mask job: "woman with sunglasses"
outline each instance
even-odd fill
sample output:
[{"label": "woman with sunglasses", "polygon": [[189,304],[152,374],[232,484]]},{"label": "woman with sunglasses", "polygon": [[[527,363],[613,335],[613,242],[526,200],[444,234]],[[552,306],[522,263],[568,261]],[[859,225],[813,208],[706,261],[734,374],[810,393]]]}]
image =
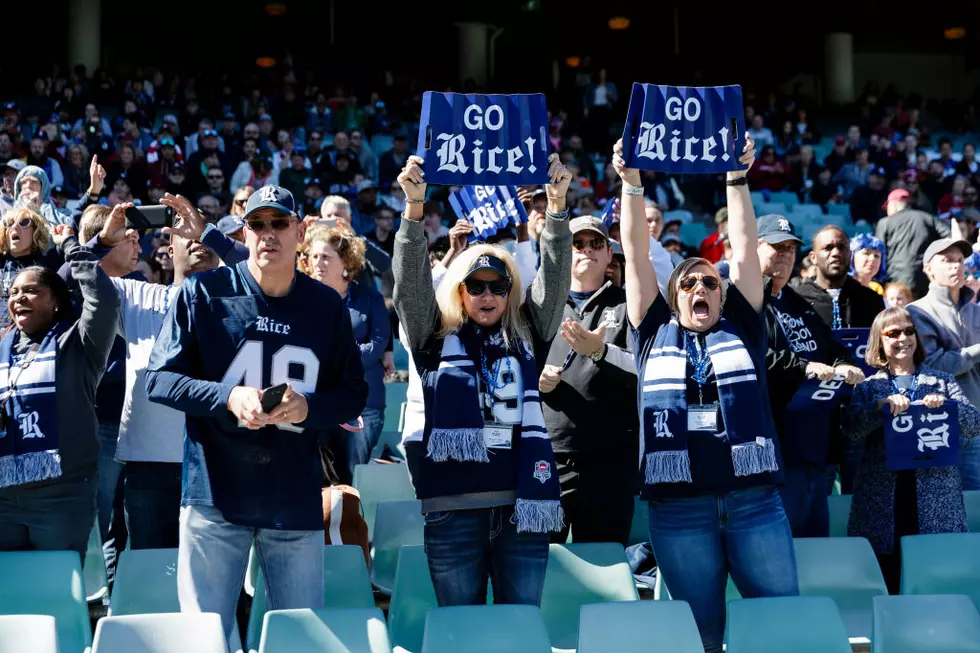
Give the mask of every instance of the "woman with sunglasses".
[{"label": "woman with sunglasses", "polygon": [[165,244],[157,247],[153,253],[153,258],[159,263],[162,270],[162,277],[161,282],[165,285],[171,285],[174,273],[173,264],[170,253],[170,244]]},{"label": "woman with sunglasses", "polygon": [[235,192],[230,210],[231,215],[234,215],[240,217],[244,216],[246,206],[248,199],[256,190],[251,186],[243,186]]},{"label": "woman with sunglasses", "polygon": [[439,606],[485,604],[489,576],[495,602],[540,605],[549,546],[548,532],[560,530],[563,522],[557,469],[541,410],[533,342],[550,341],[557,332],[570,287],[572,250],[565,199],[571,176],[554,153],[550,158],[547,224],[540,239],[542,264],[530,288],[523,294],[516,261],[504,248],[485,244],[470,247],[451,262],[436,294],[433,287],[422,213],[426,189],[420,157],[411,156],[398,178],[408,202],[393,250],[394,302],[423,388],[424,426],[419,436],[405,439],[405,447],[417,496],[423,504],[425,549]]},{"label": "woman with sunglasses", "polygon": [[[920,402],[931,408],[938,408],[948,401],[957,402],[960,438],[975,438],[980,430],[980,413],[969,401],[953,377],[924,364],[925,352],[909,313],[905,308],[887,308],[877,316],[871,327],[866,353],[866,363],[880,371],[857,386],[843,416],[843,434],[864,447],[857,472],[847,535],[868,538],[877,556],[890,593],[898,593],[901,573],[901,536],[931,533],[964,532],[968,531],[958,464],[890,472],[886,460],[886,445],[884,437],[884,408],[892,416],[903,415],[913,402]],[[897,452],[891,452],[894,464]]]},{"label": "woman with sunglasses", "polygon": [[763,275],[757,251],[759,235],[745,175],[755,159],[754,142],[747,135],[740,162],[746,168],[727,173],[728,232],[731,244],[730,281],[723,283],[715,267],[703,258],[689,258],[676,267],[667,282],[667,298],[659,290],[656,272],[649,258],[649,237],[639,170],[626,167],[621,140],[614,148],[613,164],[623,181],[621,227],[626,264],[627,315],[633,328],[632,350],[637,361],[643,454],[641,460],[642,498],[649,503],[650,541],[671,597],[689,602],[707,653],[722,651],[726,612],[725,595],[729,574],[744,598],[798,594],[795,558],[790,529],[776,486],[782,482],[782,464],[766,386],[767,343]]}]

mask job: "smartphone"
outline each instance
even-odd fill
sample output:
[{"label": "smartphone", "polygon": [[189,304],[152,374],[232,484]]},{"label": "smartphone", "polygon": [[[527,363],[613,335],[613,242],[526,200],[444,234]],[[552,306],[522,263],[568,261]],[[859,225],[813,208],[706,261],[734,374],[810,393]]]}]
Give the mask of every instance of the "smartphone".
[{"label": "smartphone", "polygon": [[284,383],[267,388],[262,391],[261,404],[264,412],[268,413],[281,402],[288,385]]},{"label": "smartphone", "polygon": [[173,209],[162,205],[152,205],[148,206],[133,207],[126,210],[127,227],[140,230],[168,227],[173,226]]},{"label": "smartphone", "polygon": [[138,207],[134,206],[127,209],[125,213],[126,217],[126,224],[127,228],[135,229],[141,231],[153,228],[146,217]]}]

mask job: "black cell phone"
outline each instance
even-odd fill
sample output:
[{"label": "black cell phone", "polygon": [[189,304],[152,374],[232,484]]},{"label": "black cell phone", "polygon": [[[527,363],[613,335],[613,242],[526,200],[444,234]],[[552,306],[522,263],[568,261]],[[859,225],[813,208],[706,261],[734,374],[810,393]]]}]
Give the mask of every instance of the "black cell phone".
[{"label": "black cell phone", "polygon": [[284,383],[267,388],[262,391],[261,404],[264,412],[268,413],[281,402],[288,385]]},{"label": "black cell phone", "polygon": [[126,217],[126,227],[142,231],[152,228],[147,218],[138,207],[133,206],[127,209],[125,213]]},{"label": "black cell phone", "polygon": [[172,226],[173,222],[173,209],[162,205],[132,207],[126,211],[127,227],[139,230],[145,230]]}]

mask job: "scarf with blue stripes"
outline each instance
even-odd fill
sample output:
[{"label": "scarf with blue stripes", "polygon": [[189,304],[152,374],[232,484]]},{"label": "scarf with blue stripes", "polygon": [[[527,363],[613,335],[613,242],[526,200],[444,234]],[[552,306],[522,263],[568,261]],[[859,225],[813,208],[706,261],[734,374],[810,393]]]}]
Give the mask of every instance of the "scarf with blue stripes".
[{"label": "scarf with blue stripes", "polygon": [[[517,469],[507,471],[515,475],[517,498],[513,517],[518,531],[542,533],[561,530],[564,517],[560,502],[560,490],[554,455],[543,416],[538,388],[538,373],[533,354],[521,340],[505,348],[500,332],[488,333],[467,322],[458,333],[447,336],[443,341],[440,363],[435,382],[432,424],[425,454],[435,462],[466,462],[489,463],[493,453],[484,440],[484,418],[478,386],[484,392],[493,392],[482,379],[484,368],[494,380],[508,372],[500,368],[518,362],[520,380],[506,387],[517,396],[498,397],[497,402],[508,402],[505,412],[510,414],[512,424],[511,444]],[[440,480],[452,487],[452,473],[466,473],[448,464]]]},{"label": "scarf with blue stripes", "polygon": [[[644,367],[642,396],[644,436],[645,484],[692,482],[688,449],[687,410],[689,399],[687,395],[687,376],[688,359],[685,331],[673,317],[658,331]],[[723,317],[716,326],[705,334],[705,343],[718,392],[724,431],[714,435],[729,442],[735,476],[741,476],[776,471],[778,467],[773,439],[760,433],[760,416],[768,410],[760,393],[765,391],[765,385],[760,382],[753,361],[733,323]]]},{"label": "scarf with blue stripes", "polygon": [[69,327],[69,322],[60,322],[51,329],[40,343],[36,343],[24,354],[16,354],[14,348],[21,333],[16,329],[10,329],[0,342],[0,397],[2,401],[2,427],[0,431],[0,489],[61,477],[62,473],[57,429],[56,366],[58,337]]}]

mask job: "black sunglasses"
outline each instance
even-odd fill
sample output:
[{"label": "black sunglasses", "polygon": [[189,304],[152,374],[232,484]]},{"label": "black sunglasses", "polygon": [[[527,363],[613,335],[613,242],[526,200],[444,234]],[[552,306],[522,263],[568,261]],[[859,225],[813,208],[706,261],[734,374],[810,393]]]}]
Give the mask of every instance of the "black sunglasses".
[{"label": "black sunglasses", "polygon": [[247,228],[255,233],[260,233],[265,230],[266,225],[271,226],[274,231],[283,231],[290,227],[291,222],[291,218],[275,218],[270,220],[250,220],[246,221]]},{"label": "black sunglasses", "polygon": [[582,251],[587,247],[597,252],[604,250],[606,246],[606,242],[604,238],[598,237],[599,238],[583,239],[574,239],[572,244],[574,249],[577,251]]},{"label": "black sunglasses", "polygon": [[685,292],[689,292],[693,290],[699,282],[709,291],[717,290],[720,286],[720,281],[717,277],[705,275],[700,274],[692,274],[683,278],[680,282],[679,287]]},{"label": "black sunglasses", "polygon": [[155,258],[160,259],[169,259],[170,257],[169,253],[165,251],[160,251],[155,253]]},{"label": "black sunglasses", "polygon": [[891,339],[896,339],[903,334],[909,337],[912,337],[916,335],[916,328],[913,326],[908,326],[903,329],[897,328],[892,328],[882,332],[882,335]]},{"label": "black sunglasses", "polygon": [[474,279],[466,279],[464,283],[467,293],[472,296],[480,296],[488,289],[494,296],[506,297],[511,287],[511,282],[507,279],[496,279],[491,281]]},{"label": "black sunglasses", "polygon": [[233,203],[237,206],[244,206],[247,202],[247,198],[236,198]]}]

